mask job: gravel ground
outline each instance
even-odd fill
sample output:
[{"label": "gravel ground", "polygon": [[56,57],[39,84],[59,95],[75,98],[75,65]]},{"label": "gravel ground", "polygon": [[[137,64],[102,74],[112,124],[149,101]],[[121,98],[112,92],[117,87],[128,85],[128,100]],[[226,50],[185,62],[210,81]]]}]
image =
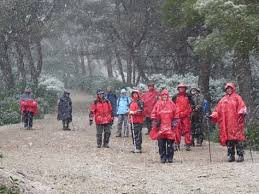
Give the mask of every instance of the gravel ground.
[{"label": "gravel ground", "polygon": [[101,193],[128,194],[132,193],[141,194],[157,194],[163,193],[178,194],[182,193],[187,194],[204,194],[209,193],[218,194],[249,193],[254,194],[259,193],[259,153],[253,152],[254,161],[253,163],[247,151],[245,163],[230,163],[226,162],[226,148],[215,144],[211,144],[212,156],[212,163],[209,162],[208,147],[207,141],[202,147],[193,147],[191,152],[181,151],[175,153],[175,159],[173,164],[160,164],[159,161],[158,149],[155,142],[151,141],[147,136],[143,135],[143,154],[135,154],[131,153],[132,146],[130,138],[115,138],[116,126],[113,127],[110,149],[96,149],[95,126],[88,127],[88,112],[89,102],[93,99],[85,94],[79,92],[72,96],[73,101],[74,114],[72,131],[63,131],[61,128],[61,123],[56,121],[56,115],[48,115],[42,120],[35,121],[34,130],[30,131],[22,129],[20,124],[0,127],[0,152],[4,155],[0,162],[0,182],[7,182],[10,176],[17,178],[23,193],[63,193],[70,194],[85,193],[96,194]]}]

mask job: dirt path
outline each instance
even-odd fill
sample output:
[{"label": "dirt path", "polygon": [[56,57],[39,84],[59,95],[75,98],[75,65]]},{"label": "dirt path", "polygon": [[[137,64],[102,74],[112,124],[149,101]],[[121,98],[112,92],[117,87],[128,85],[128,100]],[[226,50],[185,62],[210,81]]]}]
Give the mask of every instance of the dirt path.
[{"label": "dirt path", "polygon": [[144,194],[148,193],[152,194],[165,193],[171,194],[188,193],[197,194],[214,193],[253,193],[251,194],[259,193],[259,154],[254,152],[255,163],[252,163],[248,153],[247,154],[245,163],[228,163],[225,161],[226,149],[215,144],[212,144],[212,156],[213,162],[209,164],[208,149],[207,144],[200,148],[193,148],[191,152],[182,151],[175,153],[175,163],[171,164],[160,164],[157,149],[154,142],[150,141],[147,136],[144,136],[143,151],[145,152],[139,155],[130,153],[132,146],[129,138],[114,138],[115,128],[114,126],[110,149],[96,149],[95,127],[88,127],[88,116],[86,107],[92,99],[81,93],[77,93],[73,98],[74,108],[74,131],[61,131],[61,123],[56,121],[56,115],[47,115],[45,119],[36,121],[34,126],[35,130],[31,131],[22,130],[20,125],[5,126],[0,128],[0,150],[4,157],[0,161],[0,181],[2,176],[7,177],[11,175],[17,177],[21,183],[30,188],[25,191],[31,190],[31,193],[68,193],[66,194],[87,193],[93,194],[102,193],[124,194],[129,193]]}]

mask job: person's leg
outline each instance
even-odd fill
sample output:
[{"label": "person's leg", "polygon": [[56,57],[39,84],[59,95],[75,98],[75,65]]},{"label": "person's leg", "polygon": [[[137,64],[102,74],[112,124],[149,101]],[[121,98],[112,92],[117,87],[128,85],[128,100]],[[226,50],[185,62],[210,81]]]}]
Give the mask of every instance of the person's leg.
[{"label": "person's leg", "polygon": [[68,118],[66,121],[66,126],[68,130],[70,130],[69,126],[70,120]]},{"label": "person's leg", "polygon": [[173,141],[169,139],[166,140],[167,144],[167,157],[168,163],[172,163],[173,162],[174,150],[173,145]]},{"label": "person's leg", "polygon": [[192,150],[190,148],[192,140],[191,133],[191,123],[189,118],[187,117],[188,118],[184,118],[182,123],[183,125],[182,127],[183,129],[185,141],[186,150],[188,151]]},{"label": "person's leg", "polygon": [[161,163],[165,163],[166,161],[166,140],[164,139],[158,139],[158,144],[160,157],[160,161]]},{"label": "person's leg", "polygon": [[146,136],[147,135],[150,133],[152,126],[152,121],[150,117],[146,117],[145,122],[146,122],[147,130]]},{"label": "person's leg", "polygon": [[236,144],[236,149],[238,157],[237,162],[243,162],[244,160],[244,146],[242,141],[237,141]]},{"label": "person's leg", "polygon": [[176,140],[175,141],[174,149],[175,151],[180,150],[180,146],[182,133],[182,129],[183,123],[182,125],[182,120],[181,118],[176,128],[175,137]]},{"label": "person's leg", "polygon": [[142,146],[142,124],[134,124],[135,140],[136,148],[136,152],[139,152],[137,153],[141,152]]},{"label": "person's leg", "polygon": [[66,130],[66,120],[62,120],[63,130]]},{"label": "person's leg", "polygon": [[104,124],[104,136],[103,143],[103,147],[108,148],[109,148],[109,140],[111,133],[111,125],[110,124],[106,124],[105,126]]},{"label": "person's leg", "polygon": [[124,118],[122,114],[118,115],[118,121],[117,128],[117,132],[116,137],[121,137],[122,127],[123,122],[123,118]]},{"label": "person's leg", "polygon": [[124,133],[124,136],[128,137],[129,135],[128,122],[128,115],[126,114],[124,114],[123,117]]},{"label": "person's leg", "polygon": [[235,144],[233,140],[229,140],[228,142],[227,140],[227,150],[228,162],[232,162],[235,161]]},{"label": "person's leg", "polygon": [[29,129],[32,129],[33,123],[33,113],[32,112],[28,112],[28,125]]},{"label": "person's leg", "polygon": [[28,126],[28,112],[26,111],[24,111],[23,114],[24,128],[27,128]]},{"label": "person's leg", "polygon": [[98,125],[97,123],[96,127],[97,133],[96,132],[97,142],[97,148],[101,148],[102,142],[102,137],[103,129],[103,125]]}]

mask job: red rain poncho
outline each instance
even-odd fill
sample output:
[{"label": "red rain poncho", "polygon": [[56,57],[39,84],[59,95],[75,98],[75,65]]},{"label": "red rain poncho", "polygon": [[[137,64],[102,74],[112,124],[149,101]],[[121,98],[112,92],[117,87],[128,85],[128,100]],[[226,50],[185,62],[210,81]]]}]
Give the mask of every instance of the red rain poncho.
[{"label": "red rain poncho", "polygon": [[[130,113],[129,115],[129,119],[130,123],[142,124],[144,122],[143,107],[143,103],[140,99],[140,95],[139,91],[135,90],[132,93],[132,101],[129,106]],[[137,93],[137,97],[134,97],[133,94],[134,92]],[[131,114],[131,112],[134,112],[134,114]]]},{"label": "red rain poncho", "polygon": [[159,92],[157,92],[154,88],[150,90],[143,94],[142,99],[142,100],[144,103],[144,116],[147,117],[151,117],[151,113],[156,103],[158,98]]},{"label": "red rain poncho", "polygon": [[[192,112],[191,103],[188,96],[187,97],[186,91],[182,92],[179,92],[174,102],[175,102],[177,109],[177,114],[179,117],[179,123],[177,127],[176,134],[176,143],[179,144],[180,144],[181,140],[181,136],[184,136],[185,138],[185,143],[186,145],[190,145],[191,143],[191,122],[190,117]],[[178,90],[181,87],[187,88],[187,86],[183,84],[181,84],[178,86]]]},{"label": "red rain poncho", "polygon": [[[169,98],[169,94],[167,90],[163,90],[161,93],[161,97],[166,95],[168,100],[164,101],[161,98],[155,105],[151,114],[151,118],[155,121],[152,127],[152,129],[150,133],[150,138],[154,140],[157,139],[166,139],[175,140],[175,129],[172,128],[172,122],[175,117],[176,113],[176,107],[173,101]],[[157,125],[156,127],[156,122],[160,122],[159,127]]]},{"label": "red rain poncho", "polygon": [[38,102],[35,100],[30,99],[28,100],[21,100],[20,103],[20,108],[21,112],[26,112],[26,111],[34,113],[32,114],[35,115],[38,113]]},{"label": "red rain poncho", "polygon": [[245,104],[241,96],[240,96],[236,93],[235,84],[231,83],[227,83],[225,89],[229,87],[231,87],[233,91],[232,95],[227,94],[220,100],[214,111],[211,115],[213,121],[219,124],[219,134],[220,144],[224,146],[228,140],[234,140],[243,141],[245,140],[244,127],[244,116],[247,112],[247,109]]},{"label": "red rain poncho", "polygon": [[99,99],[99,96],[96,101],[91,105],[91,109],[90,111],[92,116],[94,116],[96,125],[97,124],[107,124],[111,123],[113,119],[112,116],[112,108],[111,104],[108,100],[104,99]]}]

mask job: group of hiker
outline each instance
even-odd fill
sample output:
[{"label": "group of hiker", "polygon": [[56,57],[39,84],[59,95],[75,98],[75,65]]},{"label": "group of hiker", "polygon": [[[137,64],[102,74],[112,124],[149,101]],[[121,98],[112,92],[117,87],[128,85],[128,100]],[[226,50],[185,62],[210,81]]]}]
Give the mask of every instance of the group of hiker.
[{"label": "group of hiker", "polygon": [[[177,95],[170,97],[169,91],[165,88],[158,92],[155,88],[155,83],[148,83],[148,90],[142,94],[139,90],[133,89],[128,97],[126,89],[122,89],[118,98],[109,86],[105,92],[103,89],[97,89],[96,94],[96,98],[90,107],[89,120],[91,126],[95,121],[96,127],[97,148],[109,148],[109,142],[111,135],[111,130],[115,117],[118,117],[116,137],[129,137],[130,133],[134,148],[133,153],[142,153],[142,129],[145,124],[147,128],[147,134],[153,140],[157,140],[159,149],[160,163],[173,163],[174,151],[180,150],[181,139],[183,135],[186,152],[190,151],[192,146],[202,146],[205,132],[205,119],[210,120],[219,124],[219,136],[221,145],[227,146],[227,155],[229,163],[235,161],[235,149],[237,153],[237,162],[244,162],[244,154],[243,141],[245,140],[244,129],[244,120],[247,113],[246,107],[241,97],[236,93],[235,84],[231,83],[226,84],[225,89],[225,94],[216,107],[214,111],[210,114],[208,102],[201,93],[200,88],[193,88],[188,92],[188,86],[182,83],[177,86]],[[70,130],[69,123],[72,123],[72,103],[69,92],[65,91],[58,104],[58,120],[62,120],[63,126],[63,130]],[[24,118],[24,126],[32,128],[32,119],[38,110],[29,109],[22,105],[27,99],[32,100],[31,94],[31,90],[26,90],[21,99],[21,110]]]}]

